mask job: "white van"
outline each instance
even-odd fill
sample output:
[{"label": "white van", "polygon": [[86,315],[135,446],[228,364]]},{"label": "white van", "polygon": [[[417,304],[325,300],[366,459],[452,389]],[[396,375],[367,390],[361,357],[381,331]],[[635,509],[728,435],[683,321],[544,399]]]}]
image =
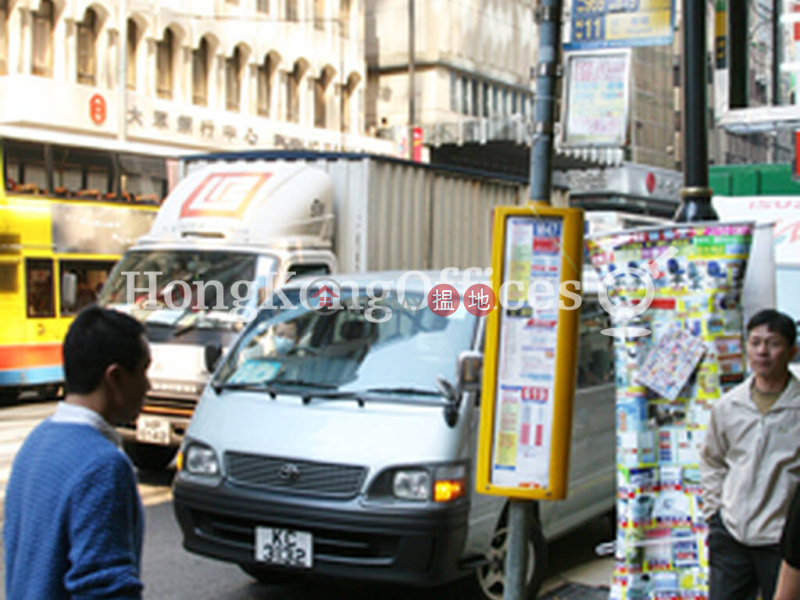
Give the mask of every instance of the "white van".
[{"label": "white van", "polygon": [[[358,292],[360,306],[327,313],[300,306],[304,283],[294,282],[281,290],[295,309],[262,309],[225,358],[202,397],[182,444],[174,487],[174,507],[188,551],[235,563],[258,580],[272,583],[310,575],[431,586],[470,576],[475,598],[502,599],[507,499],[474,493],[474,470],[480,406],[479,394],[466,392],[471,362],[483,349],[485,320],[468,314],[463,304],[449,317],[437,317],[429,308],[411,309],[426,293],[420,281],[407,281],[404,302],[398,291],[399,274],[381,273],[339,276],[341,302],[348,306]],[[586,291],[586,272],[572,441],[569,496],[565,501],[540,504],[530,535],[535,563],[529,574],[528,597],[533,599],[545,573],[546,542],[613,508],[615,499],[615,410],[612,339],[599,334],[610,323],[596,301],[596,288]],[[462,295],[467,286],[450,281]],[[381,280],[380,295],[369,285]]]}]

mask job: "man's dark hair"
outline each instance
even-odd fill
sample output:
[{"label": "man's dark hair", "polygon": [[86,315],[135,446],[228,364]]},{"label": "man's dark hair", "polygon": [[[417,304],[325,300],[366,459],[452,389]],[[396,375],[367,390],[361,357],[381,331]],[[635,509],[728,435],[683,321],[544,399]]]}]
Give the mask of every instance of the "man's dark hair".
[{"label": "man's dark hair", "polygon": [[97,389],[108,366],[114,364],[118,364],[131,371],[135,370],[145,356],[145,350],[141,341],[141,336],[144,332],[143,326],[131,317],[119,312],[94,306],[90,306],[80,312],[70,326],[66,335],[63,346],[63,356],[66,393],[87,394]]},{"label": "man's dark hair", "polygon": [[763,325],[767,326],[768,331],[778,333],[784,337],[788,343],[790,347],[795,345],[797,334],[797,327],[792,318],[785,314],[772,309],[765,309],[752,316],[747,325],[747,335],[756,327]]}]

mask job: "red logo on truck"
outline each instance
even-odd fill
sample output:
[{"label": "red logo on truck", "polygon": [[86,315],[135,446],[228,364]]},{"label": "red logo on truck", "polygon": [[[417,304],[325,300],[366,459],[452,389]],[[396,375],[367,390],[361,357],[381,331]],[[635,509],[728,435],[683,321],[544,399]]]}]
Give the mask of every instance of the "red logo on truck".
[{"label": "red logo on truck", "polygon": [[253,173],[243,172],[229,172],[227,173],[214,173],[207,176],[187,198],[181,207],[180,218],[193,217],[226,217],[241,220],[251,201],[262,192],[262,188],[272,173],[257,172]]}]

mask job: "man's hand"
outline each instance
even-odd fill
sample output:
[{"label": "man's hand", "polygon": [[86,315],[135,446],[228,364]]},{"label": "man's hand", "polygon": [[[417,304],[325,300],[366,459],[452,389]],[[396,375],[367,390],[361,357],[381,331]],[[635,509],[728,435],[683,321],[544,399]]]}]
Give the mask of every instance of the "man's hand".
[{"label": "man's hand", "polygon": [[773,600],[800,600],[800,570],[794,568],[784,561],[782,561],[777,588]]}]

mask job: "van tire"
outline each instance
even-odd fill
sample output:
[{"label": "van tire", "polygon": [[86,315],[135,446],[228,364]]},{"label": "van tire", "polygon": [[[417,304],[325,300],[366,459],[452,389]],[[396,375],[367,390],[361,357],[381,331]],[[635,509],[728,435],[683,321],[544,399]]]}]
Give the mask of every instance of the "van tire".
[{"label": "van tire", "polygon": [[298,582],[302,579],[301,575],[294,573],[277,571],[273,569],[266,568],[250,563],[240,563],[239,566],[242,571],[263,584],[277,585],[294,583]]},{"label": "van tire", "polygon": [[8,406],[16,404],[19,398],[19,394],[17,390],[0,390],[0,405],[4,406]]},{"label": "van tire", "polygon": [[[465,582],[467,587],[465,597],[473,600],[502,600],[504,596],[505,584],[505,561],[508,541],[506,516],[498,525],[493,536],[487,564],[478,567],[475,571]],[[528,600],[535,600],[546,575],[547,569],[547,546],[538,518],[531,516],[530,521],[529,544],[528,549],[530,562],[532,556],[532,564],[529,563],[529,570],[527,586],[523,597]]]},{"label": "van tire", "polygon": [[145,444],[134,442],[126,442],[124,445],[126,452],[133,462],[139,469],[153,471],[164,470],[170,465],[177,452],[177,448],[170,446],[161,446],[150,444]]}]

